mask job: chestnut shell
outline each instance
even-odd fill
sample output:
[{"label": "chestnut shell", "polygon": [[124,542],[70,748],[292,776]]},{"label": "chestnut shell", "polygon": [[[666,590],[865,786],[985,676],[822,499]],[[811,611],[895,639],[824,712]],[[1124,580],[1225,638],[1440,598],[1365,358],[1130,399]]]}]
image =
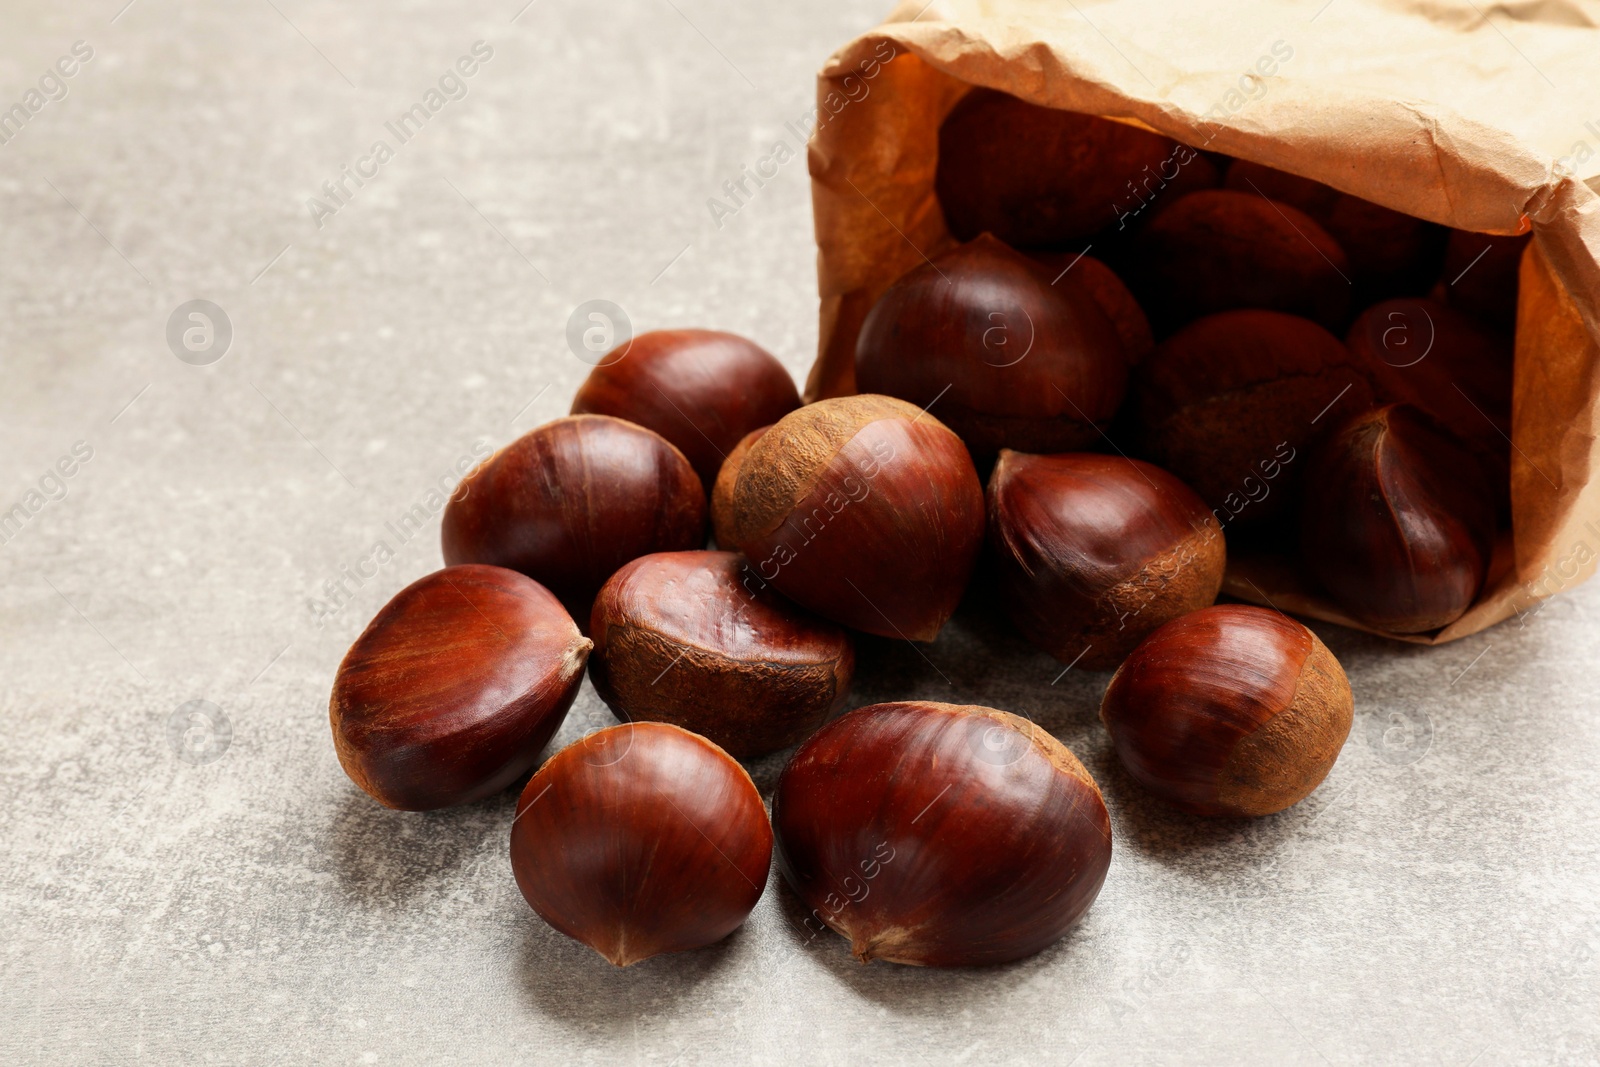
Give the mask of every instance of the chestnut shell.
[{"label": "chestnut shell", "polygon": [[1236,522],[1248,525],[1293,512],[1291,505],[1309,445],[1344,418],[1371,407],[1372,389],[1366,373],[1337,338],[1309,320],[1277,312],[1244,309],[1205,317],[1170,337],[1139,367],[1134,386],[1134,412],[1146,456],[1196,490],[1226,526]]},{"label": "chestnut shell", "polygon": [[1345,341],[1375,382],[1378,401],[1408,403],[1420,409],[1475,452],[1498,499],[1508,495],[1513,367],[1513,340],[1474,317],[1448,305],[1426,298],[1402,298],[1373,305],[1354,322]]},{"label": "chestnut shell", "polygon": [[1036,452],[1075,450],[1095,442],[1114,416],[1126,390],[1128,361],[1111,321],[1070,272],[1053,285],[1042,266],[986,234],[908,272],[889,287],[867,315],[857,339],[856,382],[859,391],[894,396],[925,408],[931,407],[977,456],[991,456],[1003,447]]},{"label": "chestnut shell", "polygon": [[621,564],[650,552],[700,548],[705,542],[706,500],[700,481],[681,452],[655,432],[613,416],[583,415],[559,419],[533,430],[491,455],[463,480],[461,491],[449,500],[442,519],[441,538],[445,563],[486,563],[517,570],[548,586],[579,621],[587,622],[594,594]]},{"label": "chestnut shell", "polygon": [[733,523],[733,492],[744,458],[755,441],[770,427],[763,426],[749,432],[730,450],[717,475],[710,496],[710,513],[713,536],[719,548],[730,549],[735,547],[732,537]]},{"label": "chestnut shell", "polygon": [[1331,330],[1342,330],[1347,323],[1352,295],[1348,256],[1322,226],[1297,208],[1233,190],[1205,190],[1187,195],[1156,216],[1138,235],[1128,256],[1126,279],[1148,314],[1159,337],[1203,316],[1241,308],[1260,308],[1304,316]]},{"label": "chestnut shell", "polygon": [[819,921],[848,938],[855,958],[932,966],[996,965],[1033,955],[1061,937],[1096,899],[1110,865],[1111,825],[1098,788],[1080,762],[1060,742],[1024,718],[990,708],[910,701],[863,707],[834,720],[801,746],[784,770],[772,799],[780,871]]},{"label": "chestnut shell", "polygon": [[[992,89],[975,88],[956,105],[941,125],[935,186],[949,231],[959,240],[970,240],[987,230],[1014,247],[1041,248],[1073,242],[1117,225],[1121,216],[1131,215],[1140,221],[1153,211],[1146,202],[1166,203],[1189,191],[1217,185],[1218,170],[1205,156],[1162,135],[1097,116],[1040,106]],[[1175,171],[1168,180],[1161,177],[1165,167]]]},{"label": "chestnut shell", "polygon": [[595,645],[589,672],[597,692],[620,719],[665,721],[699,733],[740,759],[757,756],[790,746],[807,736],[843,705],[854,670],[853,644],[844,630],[799,608],[761,586],[739,554],[720,550],[653,554],[630,562],[613,575],[596,599],[590,628]]},{"label": "chestnut shell", "polygon": [[1004,451],[988,480],[989,540],[1004,601],[1012,621],[1028,640],[1062,661],[1094,670],[1114,669],[1145,636],[1170,619],[1213,603],[1220,589],[1226,562],[1224,537],[1215,517],[1197,494],[1172,475],[1146,462],[1098,454],[1038,456]]},{"label": "chestnut shell", "polygon": [[1154,350],[1155,342],[1149,320],[1137,299],[1116,271],[1097,258],[1077,252],[1031,252],[1029,256],[1045,269],[1047,279],[1054,286],[1071,276],[1081,290],[1087,293],[1110,322],[1129,365],[1137,365]]},{"label": "chestnut shell", "polygon": [[1301,512],[1301,541],[1304,564],[1345,611],[1367,626],[1396,633],[1420,633],[1444,627],[1464,614],[1482,589],[1492,552],[1495,524],[1493,496],[1475,459],[1461,444],[1419,410],[1408,405],[1388,405],[1349,420],[1317,448],[1307,473],[1309,486]]},{"label": "chestnut shell", "polygon": [[555,754],[530,780],[520,796],[510,835],[510,860],[517,883],[529,905],[555,929],[591,947],[616,966],[627,966],[658,954],[699,948],[722,939],[743,923],[765,888],[771,859],[773,835],[759,793],[743,767],[707,739],[665,723],[630,723],[597,731]]},{"label": "chestnut shell", "polygon": [[1135,649],[1112,679],[1102,701],[1101,715],[1123,764],[1135,781],[1180,809],[1200,815],[1260,816],[1283,810],[1309,795],[1330,771],[1350,730],[1354,702],[1344,671],[1327,647],[1305,626],[1277,612],[1250,605],[1229,604],[1210,607],[1180,617],[1159,628]]},{"label": "chestnut shell", "polygon": [[600,414],[622,418],[655,431],[684,453],[708,492],[727,453],[753,428],[770,424],[801,405],[792,376],[774,356],[750,340],[732,333],[702,329],[653,330],[634,337],[623,352],[606,356],[591,372],[575,394],[571,414]]},{"label": "chestnut shell", "polygon": [[1444,252],[1446,232],[1437,225],[1342,192],[1315,181],[1239,159],[1230,165],[1224,184],[1226,188],[1259,194],[1281,203],[1292,205],[1316,220],[1341,247],[1349,259],[1356,307],[1364,306],[1378,300],[1425,294],[1436,278]]},{"label": "chestnut shell", "polygon": [[418,579],[389,601],[352,645],[338,668],[328,710],[339,762],[354,782],[385,806],[407,810],[427,810],[472,802],[504,790],[528,771],[564,719],[580,685],[590,645],[554,596],[532,579],[497,566],[467,565],[446,568]]},{"label": "chestnut shell", "polygon": [[931,642],[957,607],[983,541],[984,495],[970,456],[959,438],[933,416],[897,399],[864,394],[820,401],[791,413],[761,436],[746,455],[734,487],[731,537],[758,576],[790,599],[835,622],[873,634]]}]

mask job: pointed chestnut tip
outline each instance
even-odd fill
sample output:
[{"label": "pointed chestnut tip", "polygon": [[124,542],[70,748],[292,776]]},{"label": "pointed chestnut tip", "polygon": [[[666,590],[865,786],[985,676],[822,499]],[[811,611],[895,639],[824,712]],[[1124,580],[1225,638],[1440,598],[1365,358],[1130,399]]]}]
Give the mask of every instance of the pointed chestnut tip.
[{"label": "pointed chestnut tip", "polygon": [[918,966],[923,965],[922,952],[916,933],[912,928],[892,923],[880,923],[863,916],[857,920],[866,922],[866,928],[840,930],[849,939],[851,956],[863,965],[879,961]]},{"label": "pointed chestnut tip", "polygon": [[858,934],[852,936],[850,952],[853,958],[864,966],[879,960],[909,966],[927,966],[927,961],[921,954],[921,950],[911,946],[905,932],[890,929],[867,935]]},{"label": "pointed chestnut tip", "polygon": [[594,946],[590,946],[607,961],[620,969],[630,967],[656,954],[652,952],[636,954],[628,948],[624,939],[611,949],[607,950]]},{"label": "pointed chestnut tip", "polygon": [[558,671],[559,678],[569,681],[582,675],[589,659],[594,645],[592,640],[576,632],[574,627],[576,639],[567,648],[561,659]]}]

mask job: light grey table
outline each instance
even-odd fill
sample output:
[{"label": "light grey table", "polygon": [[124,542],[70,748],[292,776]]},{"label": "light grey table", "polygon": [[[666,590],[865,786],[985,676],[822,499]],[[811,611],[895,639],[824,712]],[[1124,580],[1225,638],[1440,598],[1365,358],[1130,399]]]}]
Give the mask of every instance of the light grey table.
[{"label": "light grey table", "polygon": [[[1296,810],[1247,825],[1181,819],[1139,796],[1114,764],[1093,713],[1105,677],[1069,672],[972,616],[926,650],[868,642],[859,702],[909,696],[987,703],[1033,715],[1079,752],[1106,788],[1118,842],[1105,892],[1074,934],[1033,960],[988,972],[942,973],[854,963],[837,937],[805,942],[794,899],[774,881],[746,927],[718,947],[618,971],[546,927],[521,902],[505,858],[512,797],[432,816],[386,812],[353,788],[336,765],[324,711],[332,673],[346,646],[390,593],[439,564],[436,516],[414,537],[394,531],[461,458],[561,414],[587,368],[565,344],[568,313],[590,298],[617,302],[636,326],[707,325],[748,333],[802,375],[816,344],[808,181],[799,156],[717,225],[707,204],[811,108],[813,72],[831,50],[882,16],[879,3],[738,4],[716,0],[638,0],[607,10],[569,0],[341,5],[303,0],[34,2],[9,4],[0,24],[0,105],[39,103],[0,150],[0,506],[29,512],[0,545],[0,793],[0,1063],[923,1063],[1488,1064],[1600,1062],[1600,702],[1595,683],[1600,584],[1571,591],[1531,618],[1431,652],[1321,628],[1349,671],[1359,703],[1355,730],[1328,782]],[[227,352],[205,366],[179,361],[166,336],[176,308],[212,300],[232,323]],[[387,129],[480,42],[492,50],[405,142]],[[612,721],[587,684],[558,742]],[[322,192],[348,166],[372,175],[335,201]],[[212,730],[194,725],[192,700],[214,705]],[[778,760],[752,768],[769,789]]]}]

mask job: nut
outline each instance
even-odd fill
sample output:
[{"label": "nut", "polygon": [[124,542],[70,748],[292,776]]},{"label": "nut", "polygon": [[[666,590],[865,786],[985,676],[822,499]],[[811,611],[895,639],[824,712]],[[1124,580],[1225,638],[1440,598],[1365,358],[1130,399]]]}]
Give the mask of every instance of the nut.
[{"label": "nut", "polygon": [[769,590],[751,591],[744,584],[761,585],[737,553],[698,551],[652,554],[627,563],[603,586],[593,609],[591,631],[596,646],[589,667],[596,691],[621,719],[665,721],[699,733],[740,759],[759,756],[794,744],[810,734],[844,703],[854,669],[853,644],[844,630],[801,610]]},{"label": "nut", "polygon": [[1327,647],[1306,627],[1282,614],[1255,606],[1228,604],[1202,609],[1164,624],[1137,647],[1114,676],[1103,699],[1100,713],[1123,765],[1138,783],[1183,811],[1204,815],[1258,816],[1281,811],[1309,795],[1326,776],[1338,756],[1353,721],[1353,698],[1344,671]]},{"label": "nut", "polygon": [[1003,599],[1011,619],[1026,638],[1061,661],[1095,670],[1114,669],[1145,636],[1170,619],[1213,603],[1221,587],[1226,556],[1221,527],[1200,497],[1171,474],[1144,462],[1097,454],[1033,455],[1003,451],[988,483],[989,543],[996,562]]},{"label": "nut", "polygon": [[445,563],[486,563],[518,570],[549,587],[575,618],[587,623],[594,594],[619,566],[643,554],[703,547],[707,506],[701,484],[682,453],[655,432],[610,416],[583,415],[559,419],[533,430],[495,453],[464,479],[460,490],[447,504],[442,521],[442,546]]},{"label": "nut", "polygon": [[515,572],[490,565],[445,567],[412,583],[386,604],[349,649],[338,670],[330,701],[330,721],[339,762],[354,782],[386,807],[422,811],[470,802],[504,791],[528,771],[564,719],[577,692],[590,646],[555,597],[538,583]]}]

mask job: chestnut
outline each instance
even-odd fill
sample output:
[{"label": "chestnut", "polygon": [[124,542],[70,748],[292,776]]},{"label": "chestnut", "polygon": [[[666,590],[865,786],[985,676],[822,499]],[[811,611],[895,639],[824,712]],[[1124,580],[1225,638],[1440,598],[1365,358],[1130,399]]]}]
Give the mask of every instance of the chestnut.
[{"label": "chestnut", "polygon": [[1202,318],[1169,338],[1136,372],[1133,414],[1148,457],[1196,490],[1224,522],[1249,525],[1292,512],[1287,506],[1304,459],[1302,452],[1318,436],[1349,415],[1369,408],[1373,389],[1364,372],[1337,338],[1309,320],[1272,311],[1240,310]]},{"label": "chestnut", "polygon": [[1301,509],[1301,544],[1304,563],[1340,607],[1366,626],[1395,633],[1418,633],[1438,629],[1461,617],[1482,589],[1492,551],[1495,528],[1494,500],[1476,461],[1456,439],[1416,407],[1387,405],[1345,422],[1314,451],[1306,475],[1310,486]]},{"label": "chestnut", "polygon": [[1326,776],[1338,756],[1352,723],[1353,699],[1346,675],[1335,657],[1308,628],[1280,613],[1251,605],[1215,605],[1172,620],[1154,632],[1132,652],[1110,681],[1099,712],[1122,764],[1138,783],[1181,810],[1200,815],[1260,816],[1280,811],[1308,796]]},{"label": "chestnut", "polygon": [[594,594],[619,566],[643,554],[703,547],[705,541],[706,501],[702,486],[684,455],[656,432],[610,416],[585,415],[559,419],[533,430],[490,456],[467,476],[443,512],[441,535],[445,563],[486,563],[515,569],[546,585],[577,619],[587,622]]},{"label": "chestnut", "polygon": [[842,629],[801,610],[768,589],[748,590],[745,581],[758,585],[741,556],[724,550],[650,554],[625,565],[601,588],[592,612],[590,675],[599,695],[621,719],[664,721],[697,732],[738,758],[756,757],[789,746],[809,735],[844,703],[855,665],[852,641]]},{"label": "chestnut", "polygon": [[595,732],[557,753],[532,777],[520,796],[510,835],[510,859],[516,882],[531,908],[556,930],[585,944],[622,968],[662,953],[695,949],[721,940],[744,922],[765,888],[774,838],[758,791],[742,767],[714,744],[674,725],[648,722],[624,724]]},{"label": "chestnut", "polygon": [[780,872],[812,913],[806,925],[823,924],[848,938],[855,959],[930,966],[968,966],[1006,963],[1035,954],[1063,936],[1095,900],[1107,874],[1112,850],[1111,826],[1098,786],[1067,747],[1026,719],[996,709],[918,701],[865,706],[832,721],[799,748],[782,773],[772,800]]},{"label": "chestnut", "polygon": [[1437,275],[1444,250],[1444,229],[1434,224],[1339,191],[1318,182],[1240,159],[1229,167],[1224,187],[1293,205],[1318,222],[1341,247],[1349,260],[1356,307],[1400,295],[1422,295]]},{"label": "chestnut", "polygon": [[1003,450],[988,482],[989,543],[1004,601],[1012,621],[1029,641],[1063,662],[1094,670],[1114,669],[1145,636],[1170,619],[1211,604],[1219,593],[1225,568],[1225,544],[1219,524],[1201,497],[1174,476],[1146,462],[1099,454],[1030,455]]},{"label": "chestnut", "polygon": [[1499,496],[1508,493],[1513,345],[1510,337],[1452,306],[1427,298],[1403,298],[1373,305],[1356,320],[1346,338],[1347,346],[1373,379],[1379,401],[1409,403],[1421,409],[1476,453]]},{"label": "chestnut", "polygon": [[940,127],[935,187],[950,232],[959,240],[969,240],[986,231],[1015,247],[1047,247],[1073,242],[1108,229],[1122,230],[1150,215],[1153,203],[1173,200],[1185,192],[1215,186],[1220,178],[1216,166],[1194,149],[1147,130],[1100,117],[1031,104],[996,90],[976,87],[957,104]]},{"label": "chestnut", "polygon": [[1330,329],[1344,329],[1351,301],[1350,263],[1344,251],[1322,226],[1296,208],[1232,190],[1203,190],[1183,197],[1153,219],[1133,240],[1125,277],[1146,310],[1159,337],[1205,315],[1241,308],[1269,309],[1306,317]]},{"label": "chestnut", "polygon": [[1322,225],[1349,257],[1352,273],[1354,307],[1393,297],[1426,294],[1443,258],[1446,234],[1444,227],[1349,194],[1341,197]]},{"label": "chestnut", "polygon": [[1044,267],[1053,285],[1071,275],[1080,288],[1087,293],[1111,323],[1128,363],[1134,366],[1148,356],[1156,345],[1148,318],[1132,292],[1113,269],[1097,258],[1075,252],[1034,252],[1029,256]]},{"label": "chestnut", "polygon": [[1127,360],[1111,322],[1070,272],[1053,285],[1043,266],[986,234],[908,272],[889,287],[866,316],[856,342],[856,383],[859,391],[894,396],[926,408],[936,404],[939,417],[980,457],[991,457],[1002,447],[1041,452],[1080,449],[1095,441],[1115,414],[1126,389]]},{"label": "chestnut", "polygon": [[713,535],[719,548],[729,548],[731,544],[733,490],[744,458],[755,441],[770,427],[763,426],[749,432],[730,450],[719,471],[710,495],[710,513]]},{"label": "chestnut", "polygon": [[570,413],[612,415],[652,429],[680,450],[693,466],[708,493],[726,454],[749,430],[772,423],[801,405],[792,376],[774,356],[753,342],[732,333],[702,329],[653,330],[634,337],[625,349],[606,356],[590,373],[575,395]]},{"label": "chestnut", "polygon": [[786,597],[834,622],[880,636],[931,642],[957,607],[981,546],[985,522],[983,492],[971,459],[960,439],[931,414],[891,397],[863,394],[820,401],[788,414],[754,442],[740,467],[733,493],[730,540],[744,553],[756,575]]},{"label": "chestnut", "polygon": [[1509,333],[1515,328],[1519,288],[1520,263],[1532,234],[1499,235],[1452,229],[1447,240],[1440,281],[1450,305],[1478,317],[1493,327]]},{"label": "chestnut", "polygon": [[473,802],[507,788],[527,772],[564,719],[579,688],[591,646],[555,597],[537,582],[511,570],[486,565],[462,565],[436,571],[407,586],[383,607],[349,649],[338,669],[329,704],[330,723],[340,765],[359,787],[389,808],[427,810]]}]

